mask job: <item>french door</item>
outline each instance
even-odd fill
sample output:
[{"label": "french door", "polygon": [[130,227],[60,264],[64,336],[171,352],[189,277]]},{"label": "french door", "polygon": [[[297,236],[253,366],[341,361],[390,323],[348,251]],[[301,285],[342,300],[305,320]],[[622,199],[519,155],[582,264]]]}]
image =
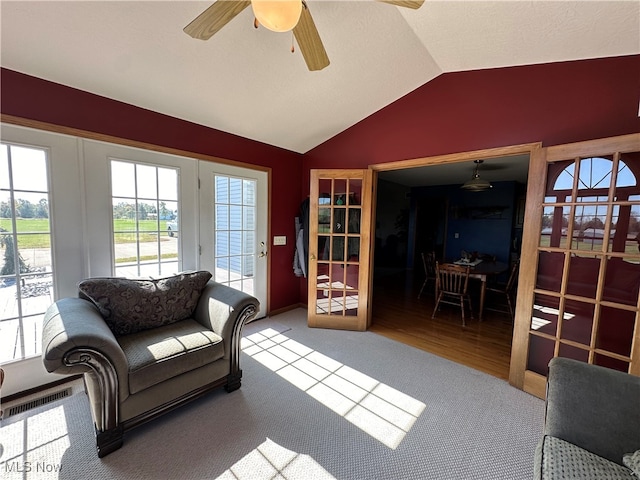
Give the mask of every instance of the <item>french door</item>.
[{"label": "french door", "polygon": [[[0,362],[6,374],[2,395],[10,395],[57,380],[58,376],[45,371],[40,356],[40,333],[43,314],[51,302],[60,298],[77,296],[77,282],[91,276],[165,276],[181,270],[208,269],[221,281],[253,294],[260,300],[262,313],[267,311],[268,172],[236,167],[180,156],[17,126],[2,124],[0,131],[0,324]],[[225,234],[228,240],[226,254],[215,246]],[[219,187],[214,200],[214,186],[228,185],[226,199]],[[229,214],[227,227],[220,220],[223,207]],[[225,280],[217,266],[228,263]],[[198,191],[199,175],[203,189]],[[237,185],[241,186],[239,201]]]},{"label": "french door", "polygon": [[267,171],[263,171],[201,161],[198,165],[200,189],[200,267],[213,273],[214,280],[255,296],[260,302],[259,318],[265,315],[268,310],[267,302],[268,278],[268,247],[269,177]]},{"label": "french door", "polygon": [[640,375],[640,162],[640,134],[625,136],[538,149],[531,159],[522,250],[521,267],[510,376],[511,384],[544,398],[548,363],[554,357],[561,356]]},{"label": "french door", "polygon": [[77,159],[77,143],[75,138],[2,123],[0,145],[0,363],[6,374],[2,394],[7,396],[57,380],[59,376],[46,372],[40,359],[42,321],[46,310],[54,299],[77,294],[76,282],[82,277],[84,265],[83,256],[78,254],[82,248],[82,229],[77,220],[82,216],[79,166]]},{"label": "french door", "polygon": [[370,324],[371,314],[369,304],[371,261],[371,239],[373,184],[371,170],[311,170],[309,233],[309,249],[308,326],[316,327],[365,331]]}]

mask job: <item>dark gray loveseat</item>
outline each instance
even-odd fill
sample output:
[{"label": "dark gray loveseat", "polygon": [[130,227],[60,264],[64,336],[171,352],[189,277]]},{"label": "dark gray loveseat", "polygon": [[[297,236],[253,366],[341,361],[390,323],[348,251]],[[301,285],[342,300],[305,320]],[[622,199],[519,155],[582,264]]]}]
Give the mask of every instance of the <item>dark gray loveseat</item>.
[{"label": "dark gray loveseat", "polygon": [[256,315],[260,303],[254,297],[213,281],[209,272],[189,272],[158,280],[131,280],[119,278],[88,279],[79,284],[79,298],[66,298],[55,302],[46,313],[43,326],[43,362],[47,371],[64,374],[83,374],[96,431],[98,455],[102,457],[122,446],[123,432],[202,394],[222,385],[229,392],[240,387],[242,373],[239,363],[242,326]]},{"label": "dark gray loveseat", "polygon": [[572,479],[613,480],[617,479],[636,480],[640,479],[633,471],[640,472],[640,378],[629,374],[565,358],[551,359],[548,376],[544,435],[536,450],[535,479]]}]

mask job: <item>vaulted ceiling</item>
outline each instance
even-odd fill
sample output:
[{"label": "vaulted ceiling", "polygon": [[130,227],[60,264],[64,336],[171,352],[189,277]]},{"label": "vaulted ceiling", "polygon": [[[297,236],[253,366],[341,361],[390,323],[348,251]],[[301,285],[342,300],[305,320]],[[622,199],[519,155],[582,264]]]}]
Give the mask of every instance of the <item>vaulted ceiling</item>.
[{"label": "vaulted ceiling", "polygon": [[0,2],[1,32],[1,66],[296,152],[306,152],[443,73],[468,70],[635,54],[640,53],[640,1],[453,1],[427,0],[418,11],[373,1],[340,1],[308,0],[309,8],[331,62],[327,69],[309,72],[299,51],[291,54],[292,35],[254,28],[251,7],[241,13],[208,41],[194,40],[181,30],[213,2],[163,1],[65,1],[5,1]]}]

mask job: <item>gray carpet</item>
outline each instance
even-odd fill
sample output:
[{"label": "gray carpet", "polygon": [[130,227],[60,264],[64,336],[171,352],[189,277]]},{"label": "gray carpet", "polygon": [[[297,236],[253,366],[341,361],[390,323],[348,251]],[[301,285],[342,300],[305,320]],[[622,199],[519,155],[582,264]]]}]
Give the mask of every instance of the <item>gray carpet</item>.
[{"label": "gray carpet", "polygon": [[101,460],[97,458],[87,399],[83,392],[4,420],[0,429],[0,477],[6,480],[40,478],[83,479],[283,479],[294,480],[323,479],[531,479],[534,450],[542,432],[544,403],[501,380],[369,332],[360,333],[306,328],[306,311],[301,309],[248,324],[245,329],[242,389],[227,395],[222,389],[125,434],[124,447]]}]

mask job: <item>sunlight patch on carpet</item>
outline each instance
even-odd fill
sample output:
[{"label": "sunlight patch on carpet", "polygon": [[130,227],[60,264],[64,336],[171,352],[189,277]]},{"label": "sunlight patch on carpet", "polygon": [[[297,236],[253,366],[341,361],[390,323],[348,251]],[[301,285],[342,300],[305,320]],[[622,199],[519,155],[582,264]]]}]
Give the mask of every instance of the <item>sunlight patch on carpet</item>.
[{"label": "sunlight patch on carpet", "polygon": [[391,449],[396,449],[427,405],[415,399],[356,370],[330,358],[272,329],[267,328],[243,338],[241,347],[244,352],[324,405]]},{"label": "sunlight patch on carpet", "polygon": [[334,480],[336,479],[311,457],[287,449],[267,438],[265,442],[260,445],[240,460],[215,480],[269,480],[273,479],[288,480],[306,480],[311,478],[319,480]]},{"label": "sunlight patch on carpet", "polygon": [[[62,471],[62,459],[70,444],[64,406],[60,405],[56,407],[47,409],[39,413],[11,422],[0,429],[0,434],[2,450],[2,460],[0,464],[1,478],[5,479],[58,478]],[[46,428],[41,427],[46,424]]]}]

